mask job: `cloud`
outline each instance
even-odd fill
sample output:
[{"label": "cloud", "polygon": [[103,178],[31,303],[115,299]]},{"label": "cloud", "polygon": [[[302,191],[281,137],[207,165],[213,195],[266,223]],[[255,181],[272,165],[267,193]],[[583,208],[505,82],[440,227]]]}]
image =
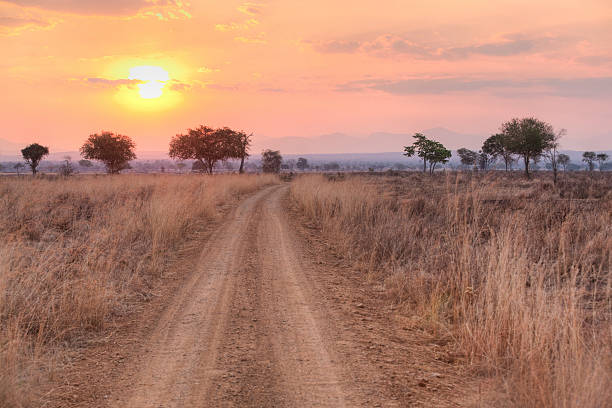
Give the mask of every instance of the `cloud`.
[{"label": "cloud", "polygon": [[418,78],[395,80],[378,79],[353,81],[339,85],[335,90],[345,92],[357,92],[369,90],[374,90],[395,95],[435,94],[443,94],[467,92],[489,91],[502,96],[510,96],[530,94],[548,95],[577,98],[592,98],[609,97],[612,93],[612,77],[574,78],[570,79],[550,78],[543,78],[516,80],[508,79],[477,79],[454,77],[447,78]]},{"label": "cloud", "polygon": [[245,37],[243,36],[235,37],[235,40],[242,43],[253,44],[266,44],[267,42],[264,38],[265,35],[261,32],[258,36],[254,37]]},{"label": "cloud", "polygon": [[362,45],[359,41],[351,40],[332,40],[313,44],[314,48],[318,51],[322,53],[353,53],[359,51]]},{"label": "cloud", "polygon": [[245,20],[241,22],[233,22],[217,24],[215,25],[215,29],[219,31],[227,31],[244,30],[248,30],[260,24],[260,21],[254,17],[261,14],[264,4],[258,3],[247,2],[240,5],[237,9],[239,12],[245,14],[250,17]]},{"label": "cloud", "polygon": [[240,12],[251,16],[252,16],[261,14],[262,10],[261,10],[264,5],[265,4],[249,2],[246,2],[242,4],[236,9]]},{"label": "cloud", "polygon": [[61,20],[57,18],[48,18],[40,13],[21,9],[18,7],[4,3],[5,4],[0,3],[0,34],[12,36],[17,35],[24,31],[48,29],[53,27],[58,24]]},{"label": "cloud", "polygon": [[240,23],[232,22],[225,24],[216,24],[215,29],[219,31],[226,31],[243,30],[247,30],[259,24],[259,22],[255,19],[250,19]]},{"label": "cloud", "polygon": [[586,65],[597,66],[612,64],[612,55],[591,55],[589,56],[584,56],[578,58],[575,60]]},{"label": "cloud", "polygon": [[[113,88],[128,87],[126,88],[134,89],[136,85],[148,82],[147,81],[124,79],[112,79],[97,77],[84,78],[86,83],[102,87]],[[204,83],[197,81],[192,81],[190,82],[173,79],[165,82],[165,89],[173,91],[182,92],[204,87]]]},{"label": "cloud", "polygon": [[204,66],[203,66],[197,69],[198,74],[199,73],[204,73],[206,74],[220,71],[220,69],[216,68],[212,68]]},{"label": "cloud", "polygon": [[0,26],[4,27],[8,27],[12,28],[25,26],[27,25],[44,26],[48,24],[41,20],[33,18],[4,17],[0,16]]},{"label": "cloud", "polygon": [[92,77],[90,78],[85,78],[85,82],[91,84],[114,88],[114,87],[125,86],[132,87],[138,84],[144,83],[140,80],[120,79],[111,79],[96,77]]},{"label": "cloud", "polygon": [[33,7],[41,9],[73,14],[88,15],[132,16],[142,12],[146,15],[164,19],[185,17],[190,18],[190,14],[186,11],[187,3],[181,0],[2,0],[6,2],[25,7]]},{"label": "cloud", "polygon": [[169,90],[176,91],[188,91],[194,89],[194,88],[196,84],[182,81],[178,80],[171,80],[167,82],[167,86]]},{"label": "cloud", "polygon": [[493,41],[483,42],[458,47],[444,46],[433,44],[425,44],[414,41],[404,36],[386,34],[365,40],[347,39],[319,41],[308,41],[317,52],[324,53],[363,53],[370,54],[380,57],[392,57],[411,56],[418,59],[435,60],[448,60],[465,59],[475,55],[498,57],[503,57],[524,54],[544,49],[559,39],[546,37],[529,37],[519,34],[507,35]]},{"label": "cloud", "polygon": [[3,0],[20,6],[35,7],[50,10],[80,14],[97,14],[120,15],[133,13],[144,7],[152,5],[147,0],[55,0]]}]

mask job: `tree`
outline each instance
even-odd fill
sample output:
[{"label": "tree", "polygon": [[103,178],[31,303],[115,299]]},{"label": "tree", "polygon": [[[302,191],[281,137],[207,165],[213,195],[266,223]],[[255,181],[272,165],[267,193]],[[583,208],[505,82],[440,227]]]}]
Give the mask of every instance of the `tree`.
[{"label": "tree", "polygon": [[308,162],[306,158],[305,158],[302,157],[298,158],[296,166],[299,170],[304,171],[304,170],[309,168],[309,166]]},{"label": "tree", "polygon": [[279,151],[274,151],[269,149],[262,152],[262,167],[264,173],[279,173],[281,167],[282,161],[282,157]]},{"label": "tree", "polygon": [[554,131],[551,125],[532,117],[520,119],[516,118],[502,124],[501,129],[503,134],[508,138],[506,143],[510,152],[523,158],[525,169],[525,176],[530,177],[529,168],[530,162],[538,159],[547,148],[548,150],[555,137]]},{"label": "tree", "polygon": [[74,168],[71,161],[71,157],[70,156],[66,156],[64,157],[64,161],[59,167],[59,174],[65,177],[71,176],[74,172]]},{"label": "tree", "polygon": [[594,164],[597,158],[596,153],[591,151],[588,151],[583,153],[583,157],[582,161],[586,163],[588,171],[592,172],[594,169]]},{"label": "tree", "polygon": [[16,163],[13,167],[17,172],[18,175],[20,175],[20,170],[25,167],[25,164],[21,163]]},{"label": "tree", "polygon": [[80,167],[89,168],[93,167],[93,163],[90,160],[82,159],[78,161],[78,164]]},{"label": "tree", "polygon": [[182,162],[180,162],[176,164],[177,167],[180,173],[181,171],[181,174],[183,170],[186,166],[186,164]]},{"label": "tree", "polygon": [[0,163],[0,172],[4,170],[5,166],[4,165]]},{"label": "tree", "polygon": [[125,169],[130,168],[129,161],[136,159],[134,142],[127,136],[113,133],[108,131],[104,131],[99,134],[92,134],[83,145],[80,149],[80,153],[85,159],[92,160],[96,160],[102,162],[106,167],[108,174],[116,174]]},{"label": "tree", "polygon": [[427,172],[427,163],[429,162],[430,167],[429,168],[430,174],[433,174],[435,168],[438,163],[447,163],[452,154],[450,150],[447,149],[439,142],[427,139],[423,134],[417,133],[412,137],[416,140],[411,146],[404,146],[405,156],[410,157],[416,154],[419,157],[423,159],[423,172]]},{"label": "tree", "polygon": [[188,129],[187,134],[177,134],[170,142],[169,156],[174,159],[186,160],[193,159],[200,165],[192,164],[192,170],[201,169],[212,175],[215,164],[220,161],[226,160],[232,156],[231,136],[229,128],[215,129],[202,125],[195,129]]},{"label": "tree", "polygon": [[513,154],[509,148],[509,139],[506,135],[502,133],[498,133],[489,137],[483,144],[482,148],[482,152],[486,153],[494,158],[500,157],[504,160],[505,166],[505,170],[507,171],[511,168],[514,161]]},{"label": "tree", "polygon": [[597,153],[596,159],[599,163],[599,170],[602,171],[603,166],[606,161],[607,161],[609,157],[608,154],[604,153],[599,153],[598,155]]},{"label": "tree", "polygon": [[461,148],[457,150],[457,154],[459,155],[462,165],[470,167],[473,167],[476,163],[478,157],[478,153],[474,151],[470,150],[466,148]]},{"label": "tree", "polygon": [[411,146],[404,146],[404,156],[410,157],[416,154],[419,157],[423,160],[423,172],[426,172],[427,166],[427,152],[430,151],[428,142],[431,142],[424,135],[420,133],[416,133],[413,137],[415,140]]},{"label": "tree", "polygon": [[22,155],[24,159],[27,164],[31,169],[33,175],[36,175],[38,166],[43,157],[49,154],[49,148],[36,143],[34,143],[21,150]]},{"label": "tree", "polygon": [[440,143],[435,141],[432,141],[429,154],[427,155],[427,159],[430,164],[430,174],[434,174],[435,168],[438,163],[444,163],[448,162],[452,155],[451,151],[447,149]]},{"label": "tree", "polygon": [[550,165],[551,169],[553,173],[553,182],[556,186],[557,180],[558,169],[559,163],[559,155],[558,150],[560,143],[560,139],[567,133],[565,129],[561,129],[560,131],[556,133],[554,138],[544,153],[544,156]]},{"label": "tree", "polygon": [[252,134],[247,134],[243,131],[236,132],[231,130],[229,134],[232,139],[230,153],[230,157],[240,159],[239,173],[242,174],[244,173],[244,164],[245,160],[249,157],[249,149],[251,145],[252,141]]},{"label": "tree", "polygon": [[481,150],[481,151],[478,152],[478,167],[482,170],[484,171],[488,169],[491,165],[495,163],[496,159],[495,157],[490,155],[486,153]]},{"label": "tree", "polygon": [[567,169],[567,168],[571,161],[570,157],[566,154],[561,153],[560,155],[559,153],[557,160],[558,164],[562,166],[564,173]]}]

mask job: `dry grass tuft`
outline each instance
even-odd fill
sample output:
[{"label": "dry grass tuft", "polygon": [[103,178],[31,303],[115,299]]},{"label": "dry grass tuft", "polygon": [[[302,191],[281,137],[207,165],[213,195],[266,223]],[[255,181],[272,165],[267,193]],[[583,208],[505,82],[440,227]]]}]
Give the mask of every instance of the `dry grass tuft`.
[{"label": "dry grass tuft", "polygon": [[15,407],[30,405],[28,397],[35,394],[36,373],[45,365],[41,362],[53,347],[74,345],[85,336],[100,331],[109,320],[130,312],[131,306],[150,297],[154,280],[164,273],[178,250],[189,241],[204,224],[217,216],[219,206],[237,199],[239,194],[251,192],[265,185],[278,182],[275,176],[191,176],[128,175],[124,176],[87,176],[65,179],[0,177],[0,406]]},{"label": "dry grass tuft", "polygon": [[397,177],[354,176],[343,179],[308,176],[298,178],[292,185],[292,198],[309,217],[318,222],[329,238],[369,276],[383,279],[393,301],[408,306],[423,326],[442,335],[451,336],[483,373],[498,376],[505,387],[508,403],[523,407],[592,407],[611,406],[612,338],[610,265],[612,256],[612,175],[565,175],[557,188],[544,177],[528,180],[495,172],[490,174],[448,173],[431,177],[410,173]]}]

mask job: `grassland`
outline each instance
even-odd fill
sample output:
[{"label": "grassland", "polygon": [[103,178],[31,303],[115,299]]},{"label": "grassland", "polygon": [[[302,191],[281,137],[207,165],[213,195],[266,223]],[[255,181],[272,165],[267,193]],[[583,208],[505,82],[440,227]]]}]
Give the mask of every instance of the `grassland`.
[{"label": "grassland", "polygon": [[356,267],[358,278],[383,281],[390,301],[402,306],[414,319],[416,325],[456,343],[474,369],[474,374],[495,379],[502,393],[493,404],[527,407],[599,407],[612,405],[610,382],[612,367],[611,283],[610,268],[612,249],[612,176],[603,174],[564,174],[556,187],[545,174],[530,180],[498,172],[475,174],[465,172],[437,174],[432,177],[409,173],[392,176],[303,176],[294,181],[291,190],[292,199],[305,214],[320,226],[326,236]]},{"label": "grassland", "polygon": [[63,350],[77,345],[86,336],[95,336],[112,320],[132,312],[134,306],[149,298],[182,249],[197,237],[198,233],[217,217],[221,207],[230,204],[245,194],[277,181],[276,176],[192,176],[129,175],[125,176],[85,176],[66,179],[56,178],[0,177],[0,407],[30,406],[37,397],[38,382],[52,374],[51,360]]}]

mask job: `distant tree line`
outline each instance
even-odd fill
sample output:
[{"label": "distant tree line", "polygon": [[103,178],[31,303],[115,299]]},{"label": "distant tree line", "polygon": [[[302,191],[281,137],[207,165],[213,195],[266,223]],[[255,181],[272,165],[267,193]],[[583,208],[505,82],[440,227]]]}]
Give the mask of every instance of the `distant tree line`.
[{"label": "distant tree line", "polygon": [[[533,165],[542,159],[546,160],[553,173],[554,182],[556,183],[559,166],[565,171],[571,162],[568,155],[559,153],[560,140],[566,133],[565,128],[555,132],[553,127],[549,124],[532,117],[522,118],[515,118],[502,124],[499,133],[493,135],[484,141],[482,148],[477,152],[461,147],[457,152],[463,165],[479,168],[485,170],[499,158],[503,160],[506,172],[510,170],[517,159],[522,160],[525,174],[528,178]],[[600,170],[608,159],[608,155],[604,153],[585,152],[582,157],[591,172],[597,160],[600,164]]]},{"label": "distant tree line", "polygon": [[[568,170],[573,165],[568,155],[559,153],[560,140],[567,132],[563,129],[556,132],[551,125],[532,117],[514,118],[502,124],[499,132],[486,139],[480,150],[476,151],[462,147],[456,151],[463,166],[483,170],[487,170],[501,158],[506,171],[510,171],[515,163],[521,160],[527,177],[538,162],[545,159],[556,183],[559,169]],[[246,159],[250,156],[252,135],[226,127],[216,128],[202,125],[172,137],[169,146],[169,157],[179,161],[175,167],[182,172],[186,165],[181,161],[193,159],[192,170],[211,174],[219,162],[223,162],[226,169],[233,168],[227,160],[239,160],[239,174],[244,172]],[[130,168],[130,161],[136,160],[135,143],[127,136],[104,131],[89,136],[79,150],[83,159],[78,161],[79,167],[86,169],[93,167],[92,160],[101,162],[110,175]],[[433,173],[438,165],[448,163],[452,155],[451,151],[439,142],[431,139],[420,133],[415,133],[412,144],[404,147],[404,155],[410,157],[415,156],[422,160],[423,172]],[[261,171],[277,173],[283,169],[290,170],[295,167],[302,171],[309,169],[329,171],[341,170],[341,165],[335,162],[312,165],[303,157],[284,163],[279,151],[265,150],[262,154]],[[12,167],[18,173],[27,165],[35,176],[40,163],[49,153],[48,147],[34,143],[21,150],[24,163],[17,163]],[[588,151],[583,153],[582,159],[588,171],[594,171],[596,164],[603,172],[609,158],[607,154]],[[67,156],[57,169],[61,175],[71,175],[76,170]],[[399,170],[406,167],[399,162],[396,166]],[[371,169],[386,167],[378,164]],[[161,172],[165,171],[165,166],[160,165]]]}]

